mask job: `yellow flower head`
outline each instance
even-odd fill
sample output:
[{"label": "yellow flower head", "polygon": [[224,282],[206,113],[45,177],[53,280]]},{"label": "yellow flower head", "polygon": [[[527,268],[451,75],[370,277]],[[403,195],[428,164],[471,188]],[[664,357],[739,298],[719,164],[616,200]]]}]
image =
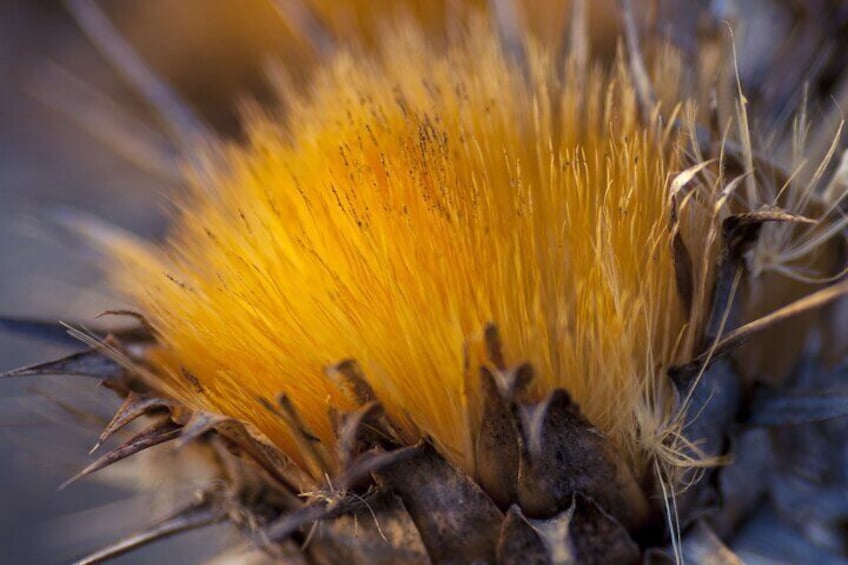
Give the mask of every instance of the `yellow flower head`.
[{"label": "yellow flower head", "polygon": [[[115,284],[136,301],[162,339],[151,360],[167,391],[190,407],[211,410],[249,421],[297,460],[301,458],[284,423],[257,401],[285,393],[318,439],[333,442],[328,409],[352,406],[334,383],[332,366],[354,358],[408,441],[427,435],[448,458],[473,474],[475,429],[481,406],[469,387],[483,362],[482,331],[491,322],[499,328],[508,362],[530,361],[537,373],[529,394],[538,400],[557,388],[567,389],[589,419],[621,449],[636,470],[655,452],[673,420],[667,367],[692,357],[691,315],[676,291],[670,224],[669,178],[683,167],[676,137],[661,127],[658,119],[642,120],[631,80],[622,67],[588,70],[528,40],[522,62],[505,53],[495,31],[477,21],[442,48],[432,48],[414,26],[400,25],[383,35],[374,51],[344,49],[303,93],[283,92],[284,117],[256,112],[247,118],[248,142],[219,149],[202,174],[193,175],[193,191],[180,202],[170,237],[157,248],[118,244],[113,251],[122,264]],[[703,249],[695,257],[696,271],[711,262],[707,234],[713,223],[679,210],[688,237]]]}]

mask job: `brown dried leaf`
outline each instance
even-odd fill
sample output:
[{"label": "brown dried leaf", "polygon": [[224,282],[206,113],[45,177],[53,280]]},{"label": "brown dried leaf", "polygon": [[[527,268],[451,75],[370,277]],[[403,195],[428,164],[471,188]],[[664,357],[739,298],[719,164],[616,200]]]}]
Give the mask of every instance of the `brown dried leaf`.
[{"label": "brown dried leaf", "polygon": [[[97,316],[98,319],[107,316],[128,317],[138,322],[139,326],[136,328],[132,328],[127,330],[111,331],[109,333],[118,337],[125,341],[154,340],[156,335],[155,330],[144,315],[134,310],[106,310]],[[140,339],[127,339],[127,332],[133,331],[132,335]]]},{"label": "brown dried leaf", "polygon": [[292,512],[287,513],[269,525],[264,532],[264,537],[270,541],[276,543],[283,542],[298,532],[302,532],[305,526],[327,519],[344,514],[352,510],[354,503],[360,503],[348,498],[341,498],[329,503],[323,499],[316,500]]},{"label": "brown dried leaf", "polygon": [[181,447],[199,438],[205,434],[214,430],[216,425],[228,420],[228,418],[219,414],[203,411],[194,411],[191,415],[188,420],[183,426],[178,446]]}]

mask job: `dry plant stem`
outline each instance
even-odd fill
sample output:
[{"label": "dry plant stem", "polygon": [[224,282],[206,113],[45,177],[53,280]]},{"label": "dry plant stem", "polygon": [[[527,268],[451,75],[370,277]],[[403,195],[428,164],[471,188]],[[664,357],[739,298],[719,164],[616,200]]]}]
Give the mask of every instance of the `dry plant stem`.
[{"label": "dry plant stem", "polygon": [[728,353],[759,334],[775,326],[806,312],[828,305],[848,295],[848,280],[844,280],[800,299],[771,313],[728,332],[719,338],[710,348],[684,367],[673,368],[673,371],[699,371],[707,364]]}]

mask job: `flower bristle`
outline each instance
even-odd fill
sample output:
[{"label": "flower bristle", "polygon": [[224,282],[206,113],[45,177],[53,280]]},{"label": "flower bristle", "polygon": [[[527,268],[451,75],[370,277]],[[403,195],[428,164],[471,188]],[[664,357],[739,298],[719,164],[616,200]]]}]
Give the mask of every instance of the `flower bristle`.
[{"label": "flower bristle", "polygon": [[[666,369],[693,356],[688,313],[675,288],[667,179],[681,168],[679,138],[654,124],[640,125],[638,101],[625,66],[587,72],[528,40],[526,70],[510,59],[487,23],[479,21],[437,55],[408,21],[383,37],[375,55],[342,52],[303,96],[282,93],[286,116],[257,113],[247,118],[248,144],[228,148],[225,163],[194,185],[191,196],[182,202],[171,236],[161,249],[115,250],[115,258],[125,264],[115,283],[138,303],[160,335],[168,392],[187,404],[249,420],[297,458],[289,432],[256,401],[285,392],[318,438],[333,442],[326,408],[348,406],[326,371],[347,358],[358,361],[391,415],[402,423],[407,441],[430,436],[448,458],[473,474],[473,435],[480,402],[464,392],[481,364],[482,329],[491,322],[499,326],[509,360],[530,362],[538,372],[531,395],[539,400],[556,388],[566,388],[591,420],[641,469],[671,419],[671,391],[664,378]],[[679,211],[692,241],[705,240],[713,218],[687,222],[688,211]],[[715,259],[706,251],[695,258],[699,271]],[[185,370],[194,375],[201,389],[182,375]],[[696,310],[710,297],[701,293]]]}]

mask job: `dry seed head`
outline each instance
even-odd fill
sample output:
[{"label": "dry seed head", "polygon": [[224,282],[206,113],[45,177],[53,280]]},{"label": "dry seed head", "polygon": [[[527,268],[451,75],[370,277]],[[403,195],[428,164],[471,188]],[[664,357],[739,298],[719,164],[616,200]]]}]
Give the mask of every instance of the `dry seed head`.
[{"label": "dry seed head", "polygon": [[[251,422],[298,460],[296,442],[281,420],[257,402],[285,392],[314,435],[332,443],[328,408],[352,405],[325,373],[344,359],[356,359],[408,442],[429,435],[444,455],[473,474],[473,433],[480,406],[466,391],[484,362],[483,329],[490,322],[499,326],[509,362],[530,361],[537,372],[529,394],[539,400],[556,388],[566,388],[587,416],[640,470],[670,430],[672,396],[665,369],[693,356],[687,312],[675,286],[668,178],[683,167],[674,137],[653,124],[642,125],[634,89],[623,66],[585,74],[529,41],[525,70],[504,55],[495,33],[479,22],[443,51],[432,49],[414,27],[402,25],[382,38],[375,55],[342,51],[303,96],[282,92],[286,118],[256,113],[248,118],[249,142],[224,149],[225,155],[180,204],[171,235],[162,246],[115,244],[116,285],[134,299],[161,337],[161,348],[152,355],[167,391],[189,407],[210,410]],[[714,223],[709,206],[690,211],[690,197],[677,213],[692,250],[696,273],[712,262],[708,239]],[[702,311],[705,292],[699,292],[692,312]]]}]

